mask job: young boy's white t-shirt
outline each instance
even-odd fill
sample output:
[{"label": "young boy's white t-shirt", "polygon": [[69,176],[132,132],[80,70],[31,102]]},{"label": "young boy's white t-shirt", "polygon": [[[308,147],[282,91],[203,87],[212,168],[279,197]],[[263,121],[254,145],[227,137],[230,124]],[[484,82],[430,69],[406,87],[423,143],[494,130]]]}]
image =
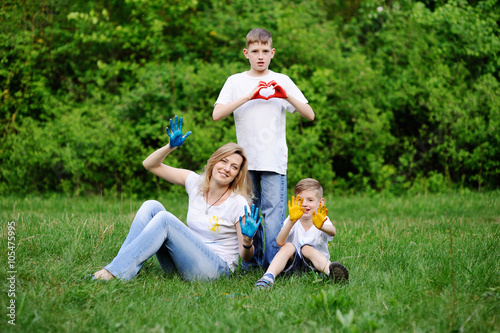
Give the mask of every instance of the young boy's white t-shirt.
[{"label": "young boy's white t-shirt", "polygon": [[227,263],[232,272],[238,264],[238,256],[239,256],[237,235],[235,223],[239,222],[239,217],[244,215],[244,207],[247,206],[248,211],[250,211],[246,199],[241,195],[232,193],[228,199],[218,206],[213,206],[208,209],[209,215],[204,214],[206,210],[210,205],[207,204],[199,190],[201,180],[199,175],[193,172],[188,175],[186,180],[185,187],[189,197],[189,203],[187,217],[187,225],[201,240]]},{"label": "young boy's white t-shirt", "polygon": [[[303,245],[312,245],[320,252],[329,260],[330,258],[330,254],[328,250],[328,242],[333,240],[333,236],[330,236],[324,232],[318,229],[313,225],[306,231],[302,225],[299,219],[292,227],[286,241],[293,244],[299,251]],[[333,225],[328,217],[324,224],[329,225]],[[289,215],[284,223],[284,225],[289,222],[290,218]],[[300,250],[299,252],[300,256],[302,257]]]},{"label": "young boy's white t-shirt", "polygon": [[[258,99],[250,100],[239,107],[233,112],[235,123],[238,144],[244,148],[248,159],[248,169],[256,171],[270,171],[285,175],[287,167],[288,155],[286,140],[286,112],[295,113],[295,108],[283,98],[272,98],[268,100]],[[284,89],[288,96],[292,96],[301,102],[308,103],[301,91],[287,75],[270,71],[268,75],[261,77],[252,77],[245,72],[232,75],[226,81],[215,104],[228,104],[248,94],[258,85],[259,81],[269,82],[273,80]]]}]

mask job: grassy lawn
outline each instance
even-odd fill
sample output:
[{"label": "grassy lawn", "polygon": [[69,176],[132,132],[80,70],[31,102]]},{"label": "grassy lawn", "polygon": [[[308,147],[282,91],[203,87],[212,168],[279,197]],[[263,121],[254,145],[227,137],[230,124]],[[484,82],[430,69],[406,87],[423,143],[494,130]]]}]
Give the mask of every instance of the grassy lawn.
[{"label": "grassy lawn", "polygon": [[[272,291],[256,293],[252,287],[263,271],[243,272],[239,270],[230,278],[210,283],[188,283],[175,276],[164,276],[155,257],[146,262],[136,278],[131,281],[91,282],[83,278],[111,261],[125,237],[135,212],[142,202],[137,200],[121,199],[50,197],[0,197],[2,286],[0,331],[39,332],[194,332],[415,332],[500,332],[500,192],[482,193],[457,193],[392,197],[327,197],[327,206],[338,233],[330,247],[332,259],[343,263],[350,270],[350,284],[334,285],[312,273],[288,278],[278,278]],[[158,198],[167,208],[184,220],[186,213],[186,198]],[[9,325],[9,305],[15,300],[15,326]],[[8,248],[9,224],[14,235],[15,248]],[[10,284],[12,275],[16,275],[14,287]],[[14,250],[15,258],[9,256],[9,250]]]}]

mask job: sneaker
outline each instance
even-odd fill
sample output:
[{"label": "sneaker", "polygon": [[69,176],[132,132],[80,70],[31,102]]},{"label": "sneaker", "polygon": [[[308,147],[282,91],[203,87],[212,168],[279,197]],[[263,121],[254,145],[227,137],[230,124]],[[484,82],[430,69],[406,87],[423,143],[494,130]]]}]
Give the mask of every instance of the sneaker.
[{"label": "sneaker", "polygon": [[329,266],[329,271],[330,269],[329,275],[330,279],[334,280],[335,283],[344,282],[348,282],[349,280],[349,273],[346,267],[341,264],[338,262],[331,262]]},{"label": "sneaker", "polygon": [[263,290],[267,291],[271,289],[272,289],[274,283],[272,281],[262,278],[257,281],[255,286],[255,290]]}]

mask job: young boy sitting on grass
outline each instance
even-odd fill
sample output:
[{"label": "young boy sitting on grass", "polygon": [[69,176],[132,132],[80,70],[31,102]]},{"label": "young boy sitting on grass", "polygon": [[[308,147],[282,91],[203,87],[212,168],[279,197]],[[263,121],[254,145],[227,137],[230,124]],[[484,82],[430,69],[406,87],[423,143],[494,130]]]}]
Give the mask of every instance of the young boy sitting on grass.
[{"label": "young boy sitting on grass", "polygon": [[324,207],[323,189],[320,183],[315,179],[307,178],[300,181],[296,184],[294,191],[296,198],[292,196],[292,202],[288,201],[289,215],[277,237],[276,242],[281,248],[272,261],[263,277],[257,281],[255,288],[267,290],[272,288],[276,276],[281,273],[290,273],[306,271],[312,269],[317,272],[322,272],[336,282],[348,281],[348,269],[338,262],[329,262],[330,256],[328,249],[328,242],[332,240],[337,231],[327,216],[328,210]]}]

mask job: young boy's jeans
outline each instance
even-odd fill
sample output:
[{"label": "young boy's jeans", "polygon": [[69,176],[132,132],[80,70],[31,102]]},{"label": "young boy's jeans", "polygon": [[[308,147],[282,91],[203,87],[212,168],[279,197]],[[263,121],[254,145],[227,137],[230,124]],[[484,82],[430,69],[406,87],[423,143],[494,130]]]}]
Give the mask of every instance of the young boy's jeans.
[{"label": "young boy's jeans", "polygon": [[166,211],[162,204],[153,200],[144,202],[133,221],[127,236],[117,255],[110,264],[105,267],[114,276],[128,281],[136,275],[144,262],[155,254],[163,270],[168,274],[178,272],[185,280],[208,280],[230,275],[231,272],[226,262],[215,253],[191,231],[188,227],[172,214]]},{"label": "young boy's jeans", "polygon": [[[286,218],[287,181],[287,177],[278,173],[261,171],[250,171],[255,198],[254,203],[259,207],[263,217],[264,223],[264,232],[261,225],[254,236],[254,258],[260,266],[266,269],[280,248],[276,242],[276,238],[281,229]],[[265,249],[264,243],[265,238]]]}]

